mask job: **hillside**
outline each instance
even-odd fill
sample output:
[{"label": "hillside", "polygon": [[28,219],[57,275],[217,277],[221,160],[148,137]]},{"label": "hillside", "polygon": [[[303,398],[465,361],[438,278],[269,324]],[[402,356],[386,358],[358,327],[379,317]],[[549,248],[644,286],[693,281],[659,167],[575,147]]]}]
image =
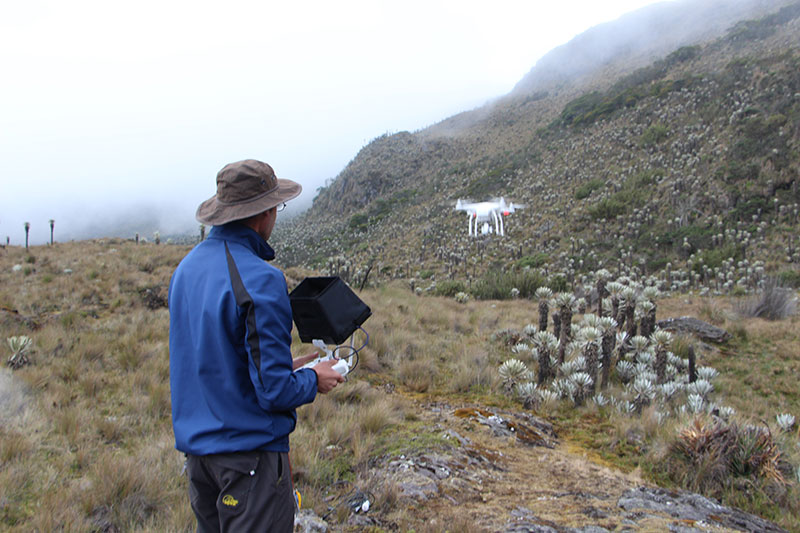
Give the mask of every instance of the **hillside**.
[{"label": "hillside", "polygon": [[[278,227],[273,238],[281,263],[338,271],[357,280],[369,270],[371,278],[417,277],[474,281],[490,270],[508,270],[521,265],[540,267],[544,276],[559,276],[577,285],[583,275],[602,267],[620,275],[650,279],[664,290],[694,287],[720,291],[752,286],[769,274],[794,282],[800,257],[794,238],[798,228],[800,120],[800,2],[735,2],[736,10],[717,20],[711,15],[721,2],[677,2],[667,17],[668,3],[590,31],[548,55],[508,95],[484,107],[457,115],[423,130],[381,136],[364,147],[329,186],[320,190],[310,211]],[[528,205],[509,219],[506,238],[468,238],[464,214],[452,210],[456,198],[484,199],[500,195]],[[619,45],[605,47],[606,54],[587,58],[584,52],[597,48],[597,39],[619,33]],[[642,43],[622,29],[650,20],[650,39]],[[577,65],[575,72],[555,71],[557,65]],[[689,20],[709,20],[701,26],[685,24]],[[758,17],[734,22],[740,14]]]}]

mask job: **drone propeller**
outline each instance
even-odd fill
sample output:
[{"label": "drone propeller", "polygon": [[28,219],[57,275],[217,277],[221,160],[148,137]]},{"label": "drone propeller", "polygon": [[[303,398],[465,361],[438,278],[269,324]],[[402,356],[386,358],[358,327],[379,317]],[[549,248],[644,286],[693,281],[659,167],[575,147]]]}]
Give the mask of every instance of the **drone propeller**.
[{"label": "drone propeller", "polygon": [[459,210],[468,210],[473,209],[475,204],[469,199],[462,199],[460,198],[456,201],[454,209]]},{"label": "drone propeller", "polygon": [[501,205],[501,211],[503,216],[507,216],[515,212],[515,210],[524,208],[527,206],[524,204],[522,204],[511,202],[507,205]]}]

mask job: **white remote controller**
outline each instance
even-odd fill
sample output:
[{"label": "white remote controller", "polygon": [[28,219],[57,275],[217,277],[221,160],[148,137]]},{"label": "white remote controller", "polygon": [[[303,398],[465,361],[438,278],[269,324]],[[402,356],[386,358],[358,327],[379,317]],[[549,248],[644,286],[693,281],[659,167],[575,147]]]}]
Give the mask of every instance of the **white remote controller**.
[{"label": "white remote controller", "polygon": [[[326,356],[321,356],[303,366],[302,368],[310,368],[321,362],[332,359],[336,359],[333,355],[332,351],[328,349],[327,345],[321,339],[313,339],[312,344],[321,350],[325,352]],[[337,359],[337,363],[332,366],[332,369],[344,376],[350,371],[350,367],[346,359]]]}]

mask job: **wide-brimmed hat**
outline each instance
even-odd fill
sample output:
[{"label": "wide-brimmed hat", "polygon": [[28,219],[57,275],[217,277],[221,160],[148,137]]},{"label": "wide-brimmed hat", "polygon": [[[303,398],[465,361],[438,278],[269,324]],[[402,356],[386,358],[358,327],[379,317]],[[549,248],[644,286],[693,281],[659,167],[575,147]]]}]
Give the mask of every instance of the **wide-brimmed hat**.
[{"label": "wide-brimmed hat", "polygon": [[202,223],[215,226],[242,219],[261,213],[296,197],[302,192],[302,186],[291,180],[277,178],[271,166],[261,161],[249,159],[225,165],[216,176],[217,193],[199,206],[196,213],[197,220]]}]

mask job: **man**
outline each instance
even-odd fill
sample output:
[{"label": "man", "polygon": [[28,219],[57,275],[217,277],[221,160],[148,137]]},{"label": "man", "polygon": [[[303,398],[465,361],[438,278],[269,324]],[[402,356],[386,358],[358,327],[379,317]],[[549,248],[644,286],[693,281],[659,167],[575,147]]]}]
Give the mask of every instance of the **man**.
[{"label": "man", "polygon": [[293,531],[295,505],[288,459],[289,435],[296,426],[296,407],[313,401],[317,393],[327,393],[345,379],[331,368],[335,361],[322,362],[310,369],[297,369],[317,356],[312,354],[292,360],[290,349],[292,318],[285,278],[280,270],[264,262],[274,258],[274,251],[267,243],[276,221],[277,211],[302,191],[300,184],[276,177],[272,167],[260,161],[247,160],[227,165],[217,175],[217,194],[200,205],[195,216],[199,222],[213,226],[206,240],[194,248],[181,262],[172,277],[169,292],[170,326],[170,377],[173,425],[177,449],[187,454],[190,499],[200,532]]}]

